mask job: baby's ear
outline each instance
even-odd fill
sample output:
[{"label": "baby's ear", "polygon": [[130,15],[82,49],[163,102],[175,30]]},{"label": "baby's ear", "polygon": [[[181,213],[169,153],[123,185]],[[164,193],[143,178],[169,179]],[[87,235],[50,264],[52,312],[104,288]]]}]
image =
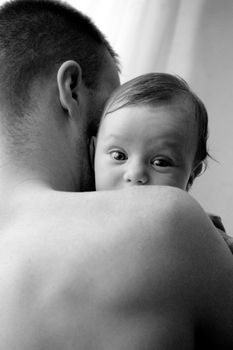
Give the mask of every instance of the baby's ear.
[{"label": "baby's ear", "polygon": [[194,166],[194,167],[189,178],[188,183],[186,187],[186,191],[190,191],[189,190],[191,187],[195,178],[201,174],[205,169],[205,165],[203,161],[200,162]]},{"label": "baby's ear", "polygon": [[197,163],[192,171],[192,172],[194,176],[193,180],[198,176],[203,174],[203,173],[206,169],[206,165],[205,161],[199,161],[201,162]]},{"label": "baby's ear", "polygon": [[90,141],[89,150],[89,154],[92,168],[94,171],[94,165],[95,151],[96,141],[96,137],[94,136],[92,136]]}]

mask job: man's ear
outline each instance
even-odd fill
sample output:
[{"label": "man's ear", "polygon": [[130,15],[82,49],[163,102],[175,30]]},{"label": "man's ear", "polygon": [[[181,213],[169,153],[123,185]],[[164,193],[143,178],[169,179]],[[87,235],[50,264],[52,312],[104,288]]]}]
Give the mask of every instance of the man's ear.
[{"label": "man's ear", "polygon": [[71,115],[73,112],[74,108],[76,108],[79,101],[79,93],[80,87],[82,80],[82,73],[81,68],[77,62],[70,60],[64,62],[60,67],[57,74],[57,81],[61,106]]},{"label": "man's ear", "polygon": [[96,137],[94,136],[92,136],[90,141],[89,150],[90,159],[92,168],[94,171],[94,163],[95,155],[96,141]]}]

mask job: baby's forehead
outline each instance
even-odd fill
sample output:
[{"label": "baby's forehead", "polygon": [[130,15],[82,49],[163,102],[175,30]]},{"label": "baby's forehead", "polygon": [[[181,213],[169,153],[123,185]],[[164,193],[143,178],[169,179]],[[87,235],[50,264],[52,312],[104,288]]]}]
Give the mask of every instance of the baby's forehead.
[{"label": "baby's forehead", "polygon": [[[127,104],[109,112],[105,114],[102,120],[100,127],[103,126],[108,125],[108,130],[112,128],[122,126],[122,124],[130,129],[130,125],[135,123],[145,125],[150,125],[150,121],[159,118],[158,123],[166,124],[166,120],[165,116],[170,116],[170,120],[175,122],[176,119],[179,120],[178,124],[179,126],[181,121],[185,124],[192,124],[196,122],[195,113],[195,107],[193,102],[191,98],[184,96],[178,96],[171,100],[166,101],[162,101]],[[119,123],[116,121],[120,119]],[[163,121],[163,115],[165,119]]]},{"label": "baby's forehead", "polygon": [[[115,106],[115,108],[108,110],[107,109],[102,118],[99,127],[99,131],[104,123],[116,115],[120,111],[125,109],[132,110],[132,116],[133,114],[133,110],[138,109],[144,109],[146,113],[146,110],[151,111],[155,110],[156,111],[160,108],[164,110],[168,109],[172,115],[174,110],[174,119],[176,116],[178,110],[178,114],[182,114],[185,118],[187,123],[196,121],[195,114],[195,104],[192,98],[188,94],[184,93],[177,93],[179,94],[174,94],[168,98],[160,99],[151,99],[140,101],[134,101],[133,103],[129,102],[120,104]],[[154,114],[156,119],[156,113],[155,114]],[[136,113],[135,116],[136,119]]]}]

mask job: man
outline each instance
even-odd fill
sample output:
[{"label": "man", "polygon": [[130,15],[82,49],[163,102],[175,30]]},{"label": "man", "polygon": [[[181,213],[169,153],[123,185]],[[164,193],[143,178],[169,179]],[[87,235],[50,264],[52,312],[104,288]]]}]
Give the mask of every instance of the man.
[{"label": "man", "polygon": [[230,252],[203,211],[189,195],[177,189],[168,187],[140,188],[111,192],[82,192],[93,189],[93,175],[89,160],[89,139],[95,133],[102,108],[106,98],[119,83],[114,52],[93,24],[77,12],[64,5],[48,1],[13,1],[0,10],[0,153],[1,202],[0,215],[1,230],[0,253],[0,295],[1,299],[0,326],[0,350],[32,350],[47,349],[51,350],[116,349],[122,350],[153,349],[160,350],[216,348],[231,349],[233,342],[232,308],[233,304],[233,266]]}]

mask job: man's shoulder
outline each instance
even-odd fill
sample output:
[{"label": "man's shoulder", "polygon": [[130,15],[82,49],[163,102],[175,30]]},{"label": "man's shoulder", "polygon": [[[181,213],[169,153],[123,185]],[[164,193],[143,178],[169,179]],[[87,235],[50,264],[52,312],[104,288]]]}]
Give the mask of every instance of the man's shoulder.
[{"label": "man's shoulder", "polygon": [[107,191],[87,193],[84,194],[77,199],[84,204],[84,210],[95,206],[95,210],[100,216],[101,212],[108,215],[116,215],[120,218],[128,218],[129,221],[145,219],[144,223],[151,218],[162,217],[168,213],[174,213],[176,216],[179,210],[180,211],[185,209],[190,210],[198,206],[188,193],[176,188],[165,186],[148,186],[144,187],[133,187],[129,189],[114,191]]},{"label": "man's shoulder", "polygon": [[[0,289],[2,300],[8,300],[3,310],[7,321],[17,300],[18,321],[27,326],[27,314],[29,309],[35,321],[57,330],[62,328],[68,339],[74,322],[78,329],[82,328],[82,320],[86,319],[89,326],[93,326],[89,307],[95,305],[95,312],[102,316],[102,322],[116,322],[120,314],[127,328],[132,317],[142,320],[148,319],[147,325],[151,324],[151,316],[154,324],[162,319],[167,321],[172,318],[175,325],[178,320],[187,321],[192,320],[189,329],[196,323],[212,324],[216,330],[227,324],[225,338],[229,338],[230,320],[231,314],[227,310],[231,308],[233,301],[229,292],[233,287],[232,257],[222,241],[218,237],[212,224],[198,204],[186,193],[175,188],[147,187],[121,191],[88,193],[62,193],[51,191],[36,194],[33,201],[27,198],[22,202],[22,206],[15,218],[13,226],[7,229],[3,238],[2,236],[0,274],[4,279]],[[8,319],[14,329],[16,316]],[[215,317],[215,304],[220,310]]]},{"label": "man's shoulder", "polygon": [[[186,192],[175,187],[161,186],[148,186],[144,187],[135,187],[125,190],[93,193],[92,204],[96,209],[96,220],[104,216],[108,219],[117,220],[118,222],[117,229],[121,226],[125,229],[134,230],[134,234],[139,232],[139,236],[143,232],[144,238],[147,232],[154,237],[158,234],[176,235],[176,229],[179,229],[179,224],[182,228],[181,231],[185,231],[185,227],[190,226],[192,222],[202,227],[202,225],[209,224],[209,219],[199,204]],[[111,229],[114,229],[114,224]]]},{"label": "man's shoulder", "polygon": [[125,235],[133,235],[134,239],[131,244],[137,239],[146,241],[147,238],[153,241],[162,235],[170,239],[177,239],[177,232],[179,231],[179,239],[187,242],[187,236],[191,243],[193,239],[199,239],[204,231],[209,228],[210,220],[198,203],[186,192],[173,187],[163,186],[148,186],[144,187],[134,187],[126,190],[112,191],[78,193],[52,192],[45,193],[36,199],[33,204],[28,200],[28,210],[22,210],[27,213],[26,218],[33,223],[38,223],[37,228],[41,230],[43,228],[51,233],[56,228],[62,235],[62,232],[74,231],[76,235],[81,232],[88,231],[92,234],[96,232],[103,236],[115,236],[116,240]]}]

